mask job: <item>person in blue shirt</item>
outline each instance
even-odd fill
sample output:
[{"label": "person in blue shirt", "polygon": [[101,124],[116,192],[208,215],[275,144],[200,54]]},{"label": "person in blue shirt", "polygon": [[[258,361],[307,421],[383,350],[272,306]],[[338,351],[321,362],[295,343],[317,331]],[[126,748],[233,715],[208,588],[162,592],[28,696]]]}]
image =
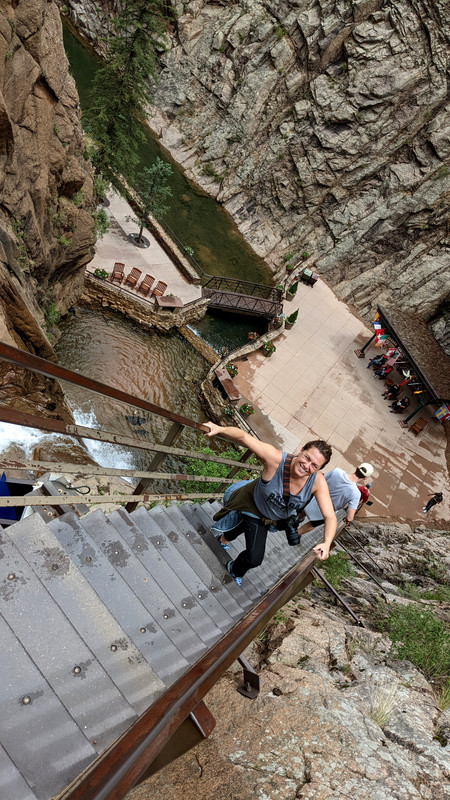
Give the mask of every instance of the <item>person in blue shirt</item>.
[{"label": "person in blue shirt", "polygon": [[[334,510],[337,511],[341,509],[347,508],[347,512],[345,522],[349,523],[353,520],[357,509],[361,499],[361,493],[356,483],[371,477],[373,473],[373,466],[368,463],[361,463],[353,473],[346,473],[342,468],[335,468],[324,475],[329,491]],[[299,529],[299,534],[305,533],[313,528],[323,524],[324,520],[319,507],[313,498],[305,508],[305,515],[309,521]]]}]

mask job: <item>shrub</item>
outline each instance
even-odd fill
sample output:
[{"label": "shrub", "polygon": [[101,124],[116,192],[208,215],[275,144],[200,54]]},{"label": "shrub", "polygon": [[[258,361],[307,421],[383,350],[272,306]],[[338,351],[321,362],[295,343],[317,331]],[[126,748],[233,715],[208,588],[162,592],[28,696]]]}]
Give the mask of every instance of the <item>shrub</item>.
[{"label": "shrub", "polygon": [[[185,472],[194,475],[218,477],[219,481],[208,483],[200,483],[193,480],[180,482],[184,492],[189,493],[213,493],[217,491],[222,482],[220,479],[226,478],[232,468],[229,465],[217,463],[212,461],[206,461],[199,458],[191,458],[186,460],[185,465]],[[236,461],[240,460],[242,453],[237,450],[232,448],[226,449],[219,453],[209,447],[198,447],[196,452],[205,454],[214,455]],[[236,481],[244,479],[251,479],[257,476],[258,473],[253,474],[247,470],[240,470],[234,477]],[[257,461],[253,455],[248,463],[252,463],[256,464]]]},{"label": "shrub", "polygon": [[110,224],[108,217],[104,208],[100,208],[92,215],[94,220],[95,226],[95,230],[98,238],[102,238],[105,233],[109,230]]},{"label": "shrub", "polygon": [[450,671],[450,633],[443,622],[435,617],[431,610],[412,604],[405,606],[394,604],[389,616],[385,619],[383,627],[387,630],[394,645],[394,654],[401,659],[407,659],[423,672],[427,678],[448,678]]}]

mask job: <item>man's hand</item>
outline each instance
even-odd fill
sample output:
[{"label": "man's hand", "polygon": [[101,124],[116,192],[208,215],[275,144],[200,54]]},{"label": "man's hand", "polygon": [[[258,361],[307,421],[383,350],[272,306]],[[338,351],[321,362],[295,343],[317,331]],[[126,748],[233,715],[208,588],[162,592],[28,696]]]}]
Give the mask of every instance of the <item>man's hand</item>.
[{"label": "man's hand", "polygon": [[329,546],[325,542],[321,542],[314,547],[313,550],[318,558],[322,561],[327,559],[329,555]]}]

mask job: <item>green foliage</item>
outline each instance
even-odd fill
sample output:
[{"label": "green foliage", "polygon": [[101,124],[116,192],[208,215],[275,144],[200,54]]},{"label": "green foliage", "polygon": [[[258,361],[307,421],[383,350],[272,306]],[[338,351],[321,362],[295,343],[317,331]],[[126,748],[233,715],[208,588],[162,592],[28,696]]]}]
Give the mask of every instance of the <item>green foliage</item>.
[{"label": "green foliage", "polygon": [[68,239],[63,233],[59,238],[58,240],[61,245],[65,248],[69,248],[71,244],[71,239]]},{"label": "green foliage", "polygon": [[104,280],[108,277],[108,272],[105,270],[100,268],[96,268],[94,271],[93,275]]},{"label": "green foliage", "polygon": [[163,0],[125,0],[113,23],[113,31],[105,40],[106,55],[105,61],[94,77],[91,90],[92,103],[84,118],[85,125],[97,144],[93,157],[95,168],[111,183],[117,183],[123,173],[132,183],[139,161],[139,149],[145,140],[145,134],[138,120],[146,118],[146,106],[151,100],[151,87],[157,76],[155,49],[162,48],[162,38],[164,33]]},{"label": "green foliage", "polygon": [[241,404],[240,409],[239,409],[242,415],[247,416],[254,414],[254,410],[253,406],[248,403],[245,403]]},{"label": "green foliage", "polygon": [[438,706],[442,712],[450,708],[450,681],[447,681],[441,689],[438,701]]},{"label": "green foliage", "polygon": [[285,263],[291,260],[295,255],[295,251],[291,251],[291,252],[286,253],[283,258],[284,263]]},{"label": "green foliage", "polygon": [[296,309],[295,311],[286,318],[286,322],[292,325],[293,324],[297,321],[299,311]]},{"label": "green foliage", "polygon": [[448,678],[450,674],[450,632],[444,622],[440,620],[428,609],[412,604],[404,606],[395,603],[383,626],[388,632],[391,639],[395,646],[394,650],[397,658],[410,660],[415,666],[422,670],[426,678]]},{"label": "green foliage", "polygon": [[23,271],[27,270],[30,261],[27,255],[26,240],[27,242],[27,235],[15,217],[11,217],[11,224],[13,231],[15,235],[17,247],[19,252],[19,265],[21,270]]},{"label": "green foliage", "polygon": [[61,317],[60,313],[56,307],[54,302],[50,302],[44,309],[44,315],[46,322],[49,326],[57,325],[60,321]]},{"label": "green foliage", "polygon": [[276,351],[276,347],[273,343],[272,341],[265,341],[263,344],[263,348],[265,353],[270,354]]},{"label": "green foliage", "polygon": [[298,288],[298,281],[294,281],[288,289],[287,292],[290,296],[295,296],[296,293]]},{"label": "green foliage", "polygon": [[329,557],[321,566],[327,579],[332,586],[337,590],[339,589],[343,580],[344,579],[353,575],[354,571],[348,555],[340,551],[330,555]]},{"label": "green foliage", "polygon": [[93,183],[94,185],[94,193],[97,200],[101,200],[105,197],[108,187],[108,181],[106,181],[102,175],[98,173],[94,175]]},{"label": "green foliage", "polygon": [[286,31],[281,24],[276,24],[274,29],[276,37],[279,40],[283,39],[286,35]]},{"label": "green foliage", "polygon": [[[195,475],[217,477],[220,479],[226,478],[232,468],[228,465],[222,464],[211,461],[205,461],[200,458],[187,459],[185,471],[193,476]],[[180,482],[184,492],[189,493],[216,493],[222,481],[201,484],[193,480]],[[218,456],[236,461],[240,460],[242,453],[235,449],[231,448],[225,450],[219,453],[207,446],[197,448],[195,452]],[[251,480],[256,474],[252,475],[248,470],[241,470],[233,477],[236,481],[247,479]],[[248,463],[257,463],[253,456]]]},{"label": "green foliage", "polygon": [[228,372],[231,378],[235,377],[236,376],[238,372],[238,366],[232,363],[226,363],[225,368]]},{"label": "green foliage", "polygon": [[143,229],[147,223],[147,219],[150,214],[156,219],[162,218],[168,209],[166,202],[168,198],[172,196],[172,192],[167,183],[169,177],[173,175],[173,171],[171,166],[158,157],[156,157],[155,163],[149,167],[145,167],[135,187],[139,198],[140,205],[140,209],[137,213],[137,221],[140,227],[139,238],[142,236]]},{"label": "green foliage", "polygon": [[70,198],[72,202],[77,208],[81,206],[83,201],[83,190],[81,189],[77,192]]},{"label": "green foliage", "polygon": [[95,226],[95,230],[98,238],[102,238],[109,229],[110,223],[109,219],[104,208],[98,208],[97,211],[92,214],[94,220]]},{"label": "green foliage", "polygon": [[191,257],[195,256],[194,255],[194,251],[192,247],[186,245],[184,248],[185,252]]}]

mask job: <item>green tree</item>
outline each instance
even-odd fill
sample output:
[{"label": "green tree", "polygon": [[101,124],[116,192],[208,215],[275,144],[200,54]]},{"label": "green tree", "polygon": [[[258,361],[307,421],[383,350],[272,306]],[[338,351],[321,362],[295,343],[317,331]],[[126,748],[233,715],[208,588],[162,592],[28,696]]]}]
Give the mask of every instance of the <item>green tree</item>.
[{"label": "green tree", "polygon": [[157,156],[155,163],[150,166],[143,169],[142,175],[136,183],[136,191],[139,197],[140,203],[140,210],[133,221],[141,227],[136,241],[141,243],[143,229],[147,223],[147,218],[150,213],[157,219],[161,218],[169,208],[165,203],[168,198],[172,196],[172,192],[167,183],[168,178],[173,174],[172,167]]},{"label": "green tree", "polygon": [[132,183],[139,161],[139,146],[146,140],[140,121],[146,117],[146,106],[151,100],[151,88],[157,77],[156,57],[155,52],[156,48],[162,49],[162,40],[165,24],[163,13],[164,0],[123,0],[121,9],[113,22],[113,32],[105,38],[106,53],[104,64],[98,69],[92,83],[92,102],[84,118],[86,128],[95,140],[96,146],[93,156],[94,166],[108,181],[116,185],[122,174]]}]

